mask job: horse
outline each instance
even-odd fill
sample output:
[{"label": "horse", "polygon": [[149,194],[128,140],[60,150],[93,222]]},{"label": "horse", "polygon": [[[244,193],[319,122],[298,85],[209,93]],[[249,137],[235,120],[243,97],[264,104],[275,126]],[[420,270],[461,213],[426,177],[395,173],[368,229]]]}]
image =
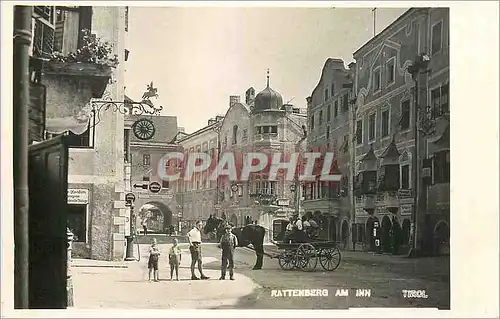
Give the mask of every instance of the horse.
[{"label": "horse", "polygon": [[205,234],[215,231],[218,242],[224,232],[224,227],[228,224],[232,226],[232,233],[238,238],[238,247],[246,247],[250,244],[253,245],[257,258],[253,270],[258,270],[262,269],[264,252],[263,245],[265,233],[265,228],[259,225],[251,224],[241,227],[236,227],[225,220],[211,215],[206,222],[203,230]]}]

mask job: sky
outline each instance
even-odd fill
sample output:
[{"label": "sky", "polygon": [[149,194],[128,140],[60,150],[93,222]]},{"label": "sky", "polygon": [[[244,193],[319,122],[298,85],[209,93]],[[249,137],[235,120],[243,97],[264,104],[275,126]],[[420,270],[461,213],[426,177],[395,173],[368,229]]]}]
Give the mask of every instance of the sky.
[{"label": "sky", "polygon": [[[162,115],[177,116],[178,125],[190,133],[207,125],[207,120],[218,114],[224,115],[229,108],[229,95],[239,95],[244,103],[245,91],[250,87],[254,87],[257,93],[266,87],[266,70],[270,71],[270,87],[282,94],[284,103],[290,101],[294,106],[305,108],[307,98],[318,83],[324,64],[329,57],[343,59],[346,65],[353,61],[352,54],[373,36],[374,15],[371,8],[356,8],[226,7],[130,7],[127,46],[130,52],[126,67],[126,96],[139,101],[147,86],[152,80],[160,95],[154,104],[163,106]],[[375,18],[377,34],[398,17],[408,8],[377,8]]]}]

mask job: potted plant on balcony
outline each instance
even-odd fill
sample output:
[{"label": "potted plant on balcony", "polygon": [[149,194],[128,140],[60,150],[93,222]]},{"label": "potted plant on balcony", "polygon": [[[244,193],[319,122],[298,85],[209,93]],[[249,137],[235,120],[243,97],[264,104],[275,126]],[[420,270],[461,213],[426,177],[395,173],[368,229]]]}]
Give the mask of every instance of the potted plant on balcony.
[{"label": "potted plant on balcony", "polygon": [[118,59],[118,55],[112,53],[112,46],[109,42],[103,41],[94,34],[90,34],[90,30],[83,30],[82,45],[76,51],[68,54],[64,54],[58,51],[54,52],[44,66],[44,74],[50,74],[54,73],[61,74],[85,76],[111,77],[111,69],[116,67],[119,63]]},{"label": "potted plant on balcony", "polygon": [[67,54],[55,51],[43,65],[43,84],[47,87],[46,102],[46,129],[48,133],[59,134],[68,130],[76,134],[82,134],[86,129],[91,116],[92,106],[88,104],[92,98],[101,98],[110,82],[112,71],[119,63],[117,54],[113,54],[112,44],[104,41],[92,34],[87,30],[82,30],[83,34],[81,47],[74,52]]}]

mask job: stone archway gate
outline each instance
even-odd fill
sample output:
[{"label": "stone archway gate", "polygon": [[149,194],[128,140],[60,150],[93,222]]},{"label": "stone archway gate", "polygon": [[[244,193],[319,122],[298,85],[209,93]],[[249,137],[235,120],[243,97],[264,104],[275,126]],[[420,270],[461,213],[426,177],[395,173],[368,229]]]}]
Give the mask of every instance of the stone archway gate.
[{"label": "stone archway gate", "polygon": [[[157,194],[148,193],[144,191],[138,192],[132,192],[136,197],[134,204],[134,212],[135,216],[138,216],[140,208],[146,204],[150,204],[156,206],[161,210],[162,205],[166,206],[171,213],[172,217],[171,221],[173,225],[178,226],[182,218],[182,208],[178,208],[179,205],[172,194],[167,192],[161,192]],[[130,220],[127,220],[126,229],[128,229],[130,224]],[[136,223],[136,230],[138,229]],[[163,212],[164,214],[169,212]],[[140,220],[139,222],[139,228],[140,226]]]}]

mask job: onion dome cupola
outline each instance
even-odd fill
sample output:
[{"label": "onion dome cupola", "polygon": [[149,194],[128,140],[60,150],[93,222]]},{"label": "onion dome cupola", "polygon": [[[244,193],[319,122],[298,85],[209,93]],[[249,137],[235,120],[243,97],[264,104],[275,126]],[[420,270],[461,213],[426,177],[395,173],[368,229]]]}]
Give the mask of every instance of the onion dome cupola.
[{"label": "onion dome cupola", "polygon": [[253,111],[255,112],[271,110],[280,110],[283,105],[283,99],[280,94],[269,87],[269,69],[267,75],[267,85],[265,89],[256,95],[254,102],[254,107]]}]

